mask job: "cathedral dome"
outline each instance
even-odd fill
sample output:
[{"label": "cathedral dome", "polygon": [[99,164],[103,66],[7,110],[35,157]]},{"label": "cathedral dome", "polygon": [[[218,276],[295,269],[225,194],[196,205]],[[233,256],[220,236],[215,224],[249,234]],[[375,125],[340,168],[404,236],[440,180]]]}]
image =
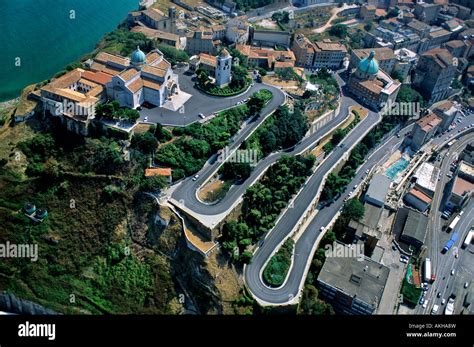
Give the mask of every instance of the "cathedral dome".
[{"label": "cathedral dome", "polygon": [[377,74],[377,73],[379,69],[377,61],[374,59],[375,55],[375,51],[371,51],[368,57],[365,58],[360,61],[358,65],[358,70],[364,73],[372,74],[373,75]]},{"label": "cathedral dome", "polygon": [[137,46],[137,49],[132,53],[131,58],[131,62],[134,64],[141,64],[145,63],[146,59],[146,57],[145,53],[140,50],[139,46]]}]

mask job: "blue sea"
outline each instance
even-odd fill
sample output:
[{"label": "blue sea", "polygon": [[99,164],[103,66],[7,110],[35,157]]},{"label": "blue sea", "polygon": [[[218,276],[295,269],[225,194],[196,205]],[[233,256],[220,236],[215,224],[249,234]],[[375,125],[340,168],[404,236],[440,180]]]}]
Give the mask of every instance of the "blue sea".
[{"label": "blue sea", "polygon": [[138,8],[139,0],[0,0],[0,102],[17,97],[25,86],[47,79],[51,77],[70,63],[76,61],[85,54],[93,50],[104,34],[113,30],[126,18],[128,12]]}]

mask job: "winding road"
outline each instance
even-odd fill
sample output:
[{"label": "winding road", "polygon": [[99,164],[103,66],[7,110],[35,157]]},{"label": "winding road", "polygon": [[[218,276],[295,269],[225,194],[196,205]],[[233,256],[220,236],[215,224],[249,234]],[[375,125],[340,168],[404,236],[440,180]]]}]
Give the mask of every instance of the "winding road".
[{"label": "winding road", "polygon": [[[322,227],[327,226],[342,207],[345,194],[329,206],[321,209],[300,236],[295,245],[294,259],[286,281],[280,288],[269,288],[263,282],[261,275],[266,264],[272,256],[300,222],[302,216],[313,201],[324,182],[326,176],[343,157],[348,155],[350,151],[382,118],[377,112],[369,111],[367,117],[357,124],[338,146],[322,161],[294,199],[291,207],[283,212],[273,229],[269,231],[255,252],[251,263],[244,268],[244,277],[247,288],[261,305],[284,305],[298,300]],[[241,184],[233,186],[222,200],[212,205],[201,202],[196,195],[199,189],[218,169],[223,162],[217,160],[217,155],[213,156],[199,173],[199,178],[195,180],[188,178],[177,185],[171,195],[170,201],[179,208],[201,220],[204,224],[213,227],[229,213],[241,199],[247,188],[263,174],[267,168],[285,154],[294,155],[302,153],[315,147],[324,135],[328,134],[347,118],[349,105],[360,105],[350,97],[341,96],[339,113],[316,131],[312,132],[292,148],[274,153],[261,160],[254,169],[250,177]],[[229,147],[229,151],[235,150],[284,100],[284,96],[280,90],[268,88],[274,93],[274,97],[261,113],[257,121],[246,124],[233,140]],[[358,172],[354,180],[359,182],[365,176],[364,169],[373,167],[403,140],[393,136],[386,141],[378,150],[374,152]],[[336,75],[339,85],[343,86],[344,82]],[[351,184],[346,190],[352,189]]]}]

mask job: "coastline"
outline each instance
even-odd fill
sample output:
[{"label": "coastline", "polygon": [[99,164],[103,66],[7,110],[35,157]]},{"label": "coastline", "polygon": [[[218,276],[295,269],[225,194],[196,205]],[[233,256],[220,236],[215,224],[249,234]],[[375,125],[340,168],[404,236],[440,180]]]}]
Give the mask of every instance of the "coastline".
[{"label": "coastline", "polygon": [[11,108],[15,106],[20,100],[20,96],[16,97],[16,98],[0,102],[0,110]]}]

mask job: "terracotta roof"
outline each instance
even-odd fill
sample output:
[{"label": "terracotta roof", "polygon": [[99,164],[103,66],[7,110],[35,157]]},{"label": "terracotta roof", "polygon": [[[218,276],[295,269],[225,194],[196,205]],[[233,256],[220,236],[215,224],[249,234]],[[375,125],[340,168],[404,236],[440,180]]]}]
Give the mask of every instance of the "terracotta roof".
[{"label": "terracotta roof", "polygon": [[79,69],[75,69],[69,72],[68,72],[62,76],[57,78],[52,81],[49,85],[54,88],[66,88],[80,80],[84,71],[85,70]]},{"label": "terracotta roof", "polygon": [[322,41],[316,41],[314,43],[316,51],[320,50],[323,51],[336,51],[347,52],[347,51],[346,47],[342,44],[338,42]]},{"label": "terracotta roof", "polygon": [[121,73],[118,75],[126,82],[130,81],[132,78],[138,74],[138,70],[137,70],[134,68],[126,70],[125,70]]},{"label": "terracotta roof", "polygon": [[155,21],[159,21],[160,20],[164,17],[164,13],[157,9],[153,8],[152,8],[144,11],[143,12],[144,15],[150,18]]},{"label": "terracotta roof", "polygon": [[170,168],[146,168],[145,171],[145,177],[162,176],[171,176],[172,174],[172,169]]},{"label": "terracotta roof", "polygon": [[431,130],[442,122],[441,118],[432,113],[420,119],[416,122],[425,132],[427,132]]},{"label": "terracotta roof", "polygon": [[423,53],[422,56],[424,56],[431,57],[440,67],[445,68],[452,66],[453,62],[453,57],[450,52],[446,49],[442,48],[436,48]]},{"label": "terracotta roof", "polygon": [[98,85],[92,89],[88,92],[85,94],[88,96],[96,97],[104,91],[104,87],[102,85]]},{"label": "terracotta roof", "polygon": [[408,192],[412,195],[422,201],[428,204],[432,203],[432,199],[428,196],[422,192],[415,188],[413,188]]},{"label": "terracotta roof", "polygon": [[77,82],[82,84],[93,88],[97,86],[97,84],[93,82],[83,78],[82,78]]},{"label": "terracotta roof", "polygon": [[108,64],[106,63],[111,62],[124,66],[128,66],[130,63],[129,59],[114,55],[111,54],[106,52],[101,52],[93,59],[96,61],[103,62],[101,63]]},{"label": "terracotta roof", "polygon": [[274,66],[275,70],[277,68],[281,68],[294,67],[294,62],[284,62],[278,61],[276,62],[275,62]]},{"label": "terracotta roof", "polygon": [[366,80],[359,82],[359,84],[368,90],[376,94],[380,94],[383,89],[383,86],[382,86],[374,80],[375,81],[369,80]]},{"label": "terracotta roof", "polygon": [[156,81],[151,80],[144,78],[142,78],[143,84],[144,87],[155,90],[160,90],[161,88],[161,84],[156,82]]},{"label": "terracotta roof", "polygon": [[395,55],[393,50],[387,47],[384,47],[380,48],[357,49],[353,50],[353,52],[358,58],[362,59],[370,55],[370,52],[373,51],[375,52],[375,56],[376,60],[381,61],[395,59]]},{"label": "terracotta roof", "polygon": [[84,78],[97,83],[104,85],[111,81],[112,77],[112,75],[102,72],[85,71],[82,76]]},{"label": "terracotta roof", "polygon": [[91,66],[91,68],[92,70],[102,72],[113,76],[117,75],[122,71],[120,70],[115,68],[109,67],[99,62],[93,62]]},{"label": "terracotta roof", "polygon": [[458,176],[455,179],[452,189],[452,192],[460,196],[463,196],[466,192],[473,191],[474,191],[474,183],[472,183]]},{"label": "terracotta roof", "polygon": [[151,52],[146,55],[146,62],[149,64],[151,64],[156,61],[162,58],[162,56],[157,52]]},{"label": "terracotta roof", "polygon": [[167,70],[165,69],[160,68],[157,66],[144,66],[142,69],[143,72],[162,78],[165,77]]},{"label": "terracotta roof", "polygon": [[217,57],[207,54],[204,53],[200,53],[199,55],[199,59],[201,63],[206,65],[216,67],[217,65]]},{"label": "terracotta roof", "polygon": [[452,48],[459,48],[464,46],[465,45],[463,41],[459,40],[453,40],[445,43],[446,46],[448,46]]},{"label": "terracotta roof", "polygon": [[137,78],[136,80],[131,83],[127,86],[129,90],[135,93],[142,88],[143,88],[144,83],[142,78]]}]

